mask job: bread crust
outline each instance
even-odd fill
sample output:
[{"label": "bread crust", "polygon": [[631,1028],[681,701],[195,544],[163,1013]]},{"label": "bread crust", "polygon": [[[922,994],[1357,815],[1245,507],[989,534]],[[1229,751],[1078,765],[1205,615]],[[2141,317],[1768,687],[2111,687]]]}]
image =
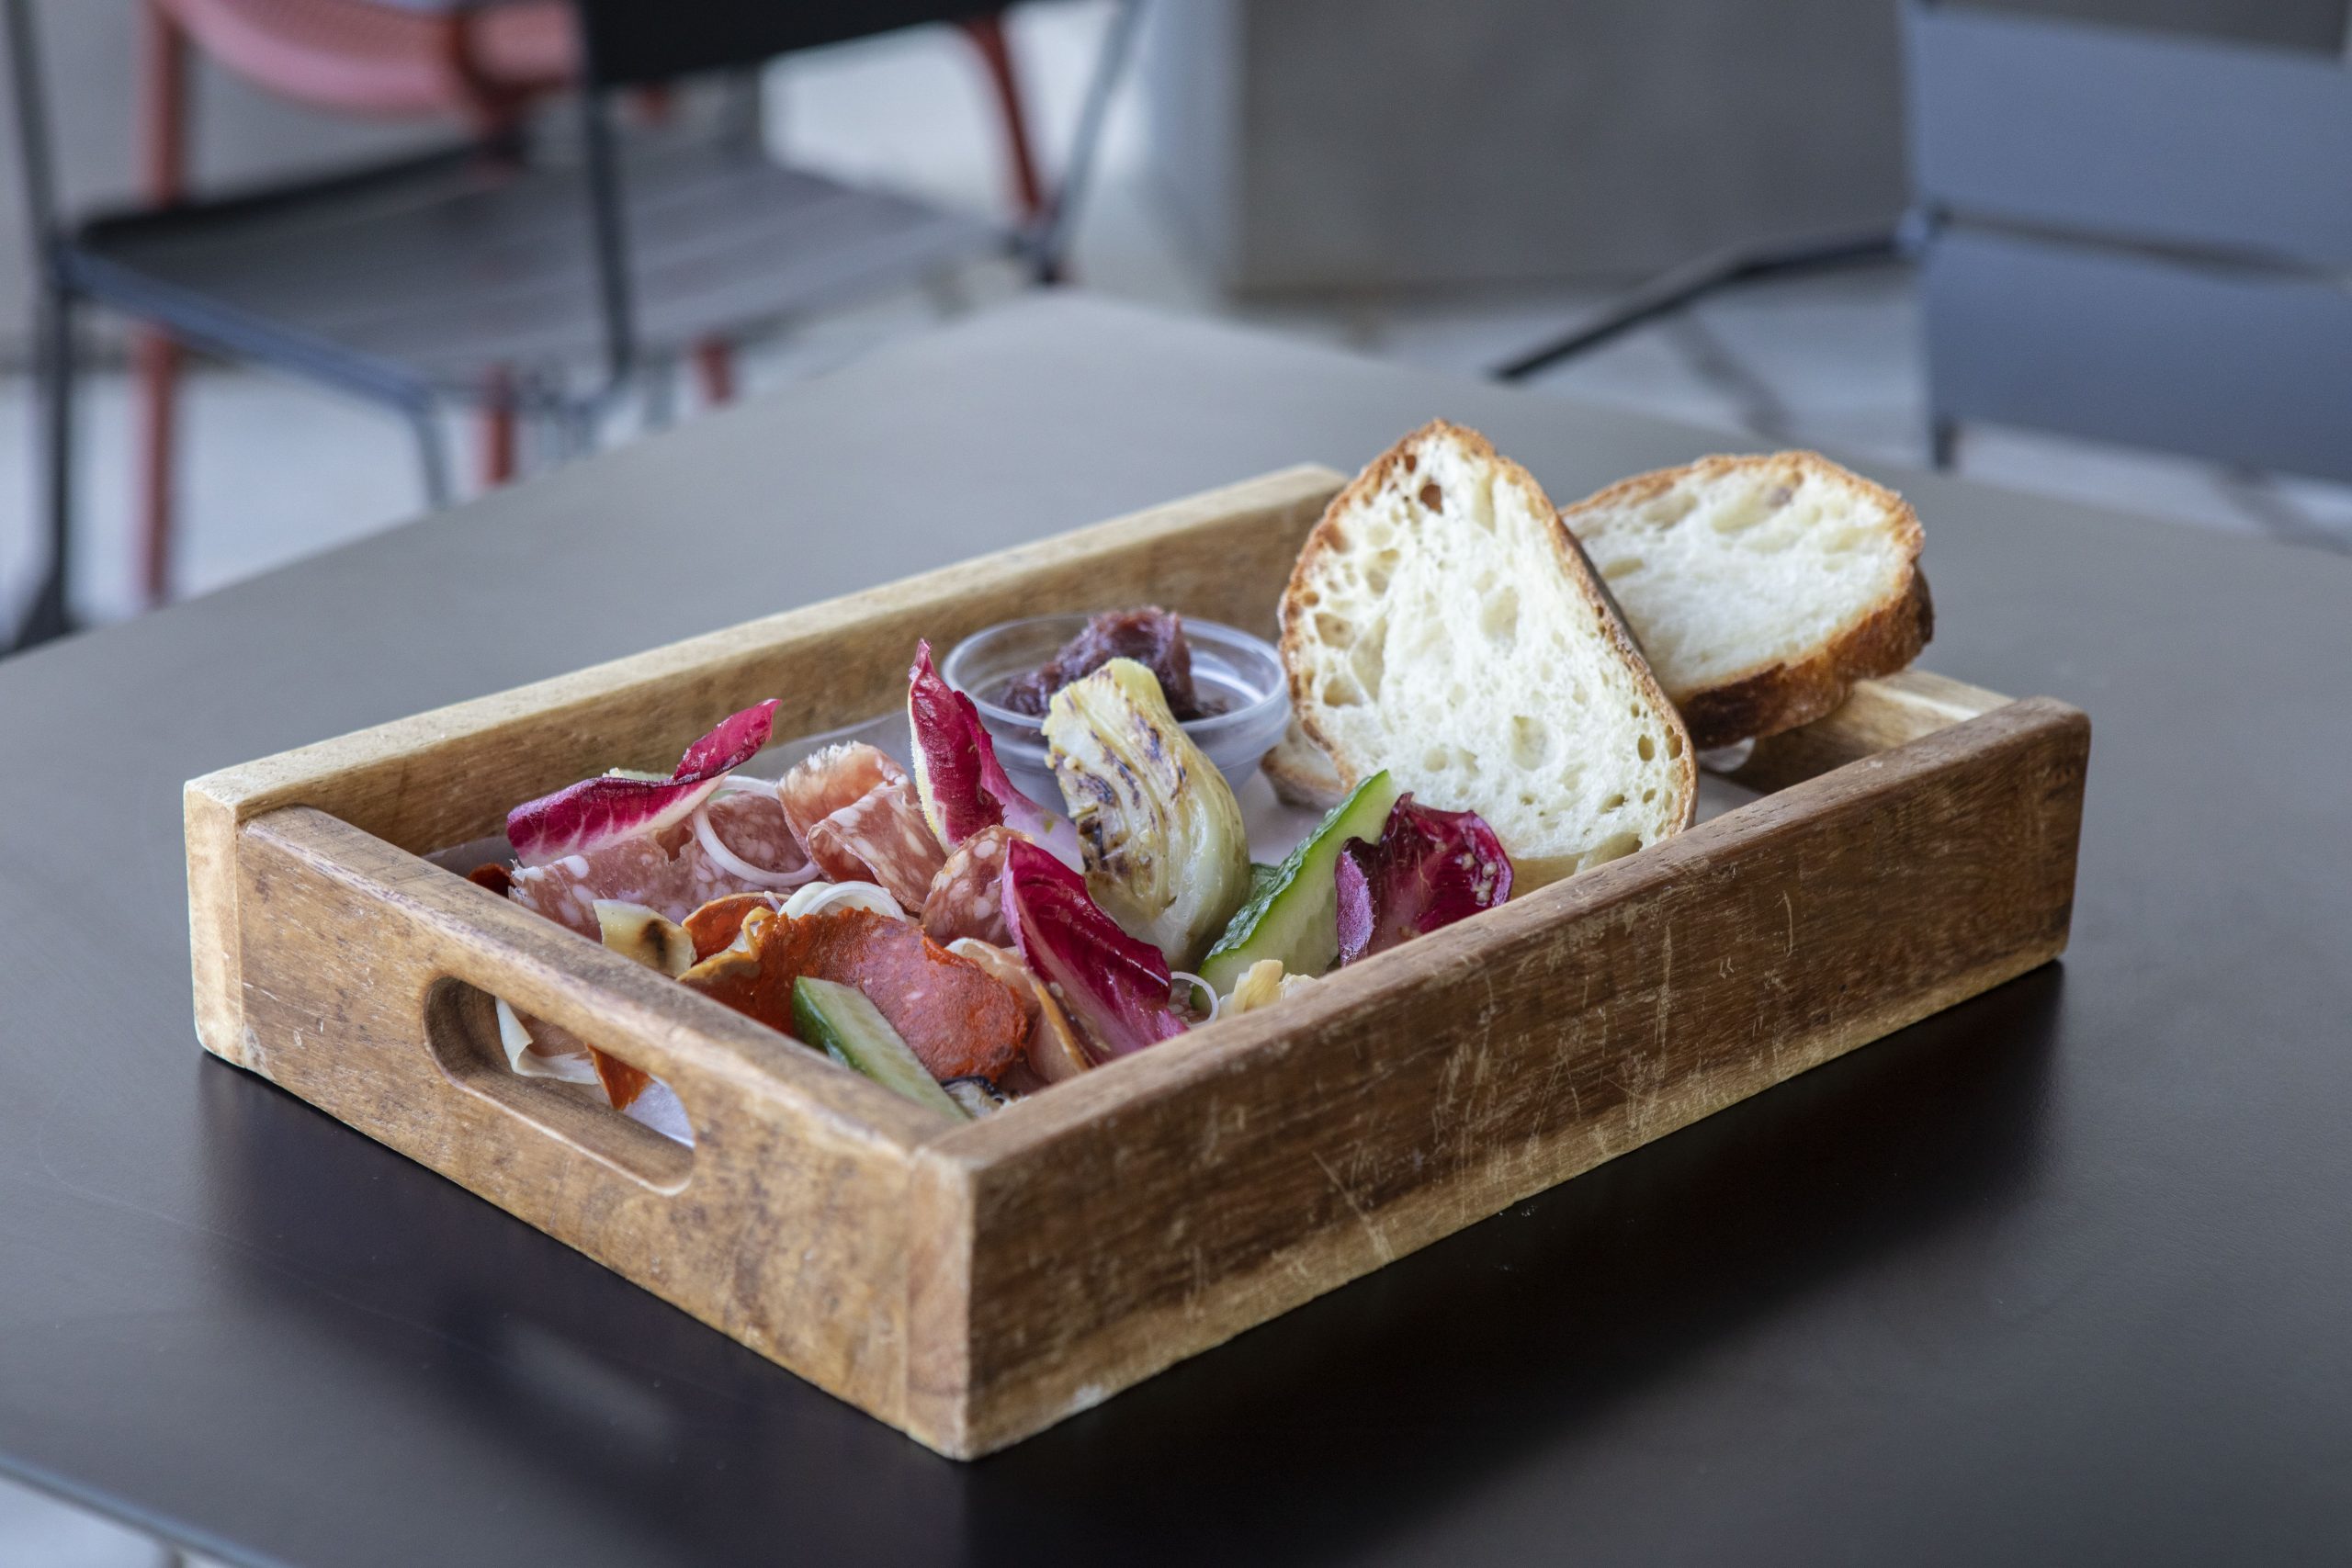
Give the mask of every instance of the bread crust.
[{"label": "bread crust", "polygon": [[1538,515],[1548,514],[1555,520],[1549,534],[1563,575],[1596,610],[1601,628],[1663,721],[1685,731],[1675,773],[1682,807],[1674,830],[1685,829],[1694,823],[1698,801],[1695,741],[1680,711],[1664,691],[1605,585],[1540,484],[1525,468],[1502,456],[1479,431],[1436,418],[1399,440],[1370,463],[1330,502],[1303,545],[1280,604],[1281,651],[1290,687],[1295,722],[1333,764],[1344,795],[1363,776],[1315,724],[1307,703],[1308,682],[1301,652],[1303,617],[1311,607],[1301,603],[1302,593],[1320,557],[1341,548],[1341,519],[1374,494],[1400,468],[1411,472],[1407,461],[1419,443],[1450,437],[1495,468],[1499,481],[1521,488]]},{"label": "bread crust", "polygon": [[1791,481],[1813,473],[1857,490],[1888,513],[1907,569],[1896,588],[1801,660],[1760,665],[1675,698],[1695,746],[1711,750],[1784,732],[1826,716],[1842,704],[1856,681],[1896,672],[1913,662],[1933,637],[1933,604],[1927,580],[1918,564],[1925,536],[1915,510],[1899,494],[1812,451],[1794,450],[1768,455],[1713,455],[1682,466],[1629,477],[1600,491],[1560,514],[1572,533],[1572,519],[1584,512],[1638,506],[1690,478],[1704,484],[1740,468],[1781,469]]}]

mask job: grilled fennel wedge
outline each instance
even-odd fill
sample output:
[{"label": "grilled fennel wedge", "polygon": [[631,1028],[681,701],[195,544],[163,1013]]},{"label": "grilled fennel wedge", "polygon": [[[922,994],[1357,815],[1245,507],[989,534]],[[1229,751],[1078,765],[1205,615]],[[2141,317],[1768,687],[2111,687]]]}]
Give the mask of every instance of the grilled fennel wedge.
[{"label": "grilled fennel wedge", "polygon": [[1049,761],[1083,844],[1089,890],[1100,907],[1131,934],[1159,948],[1173,968],[1190,969],[1249,895],[1251,876],[1246,832],[1238,804],[1220,772],[1181,729],[1150,671],[1133,660],[1114,659],[1053,694],[1044,724]]}]

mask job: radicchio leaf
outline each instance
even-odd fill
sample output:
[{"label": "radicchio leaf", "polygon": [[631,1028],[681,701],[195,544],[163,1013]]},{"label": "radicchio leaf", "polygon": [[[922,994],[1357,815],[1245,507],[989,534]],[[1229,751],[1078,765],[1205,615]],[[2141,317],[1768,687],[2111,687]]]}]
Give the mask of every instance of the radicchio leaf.
[{"label": "radicchio leaf", "polygon": [[1512,866],[1492,828],[1475,812],[1453,812],[1416,805],[1408,792],[1396,801],[1377,844],[1354,839],[1343,846],[1335,867],[1339,961],[1342,965],[1504,902],[1511,890]]},{"label": "radicchio leaf", "polygon": [[720,779],[755,756],[770,740],[776,698],[734,714],[690,747],[670,777],[616,772],[593,778],[513,808],[507,819],[507,836],[521,865],[540,866],[571,854],[584,854],[619,840],[659,831],[686,818],[716,789]]},{"label": "radicchio leaf", "polygon": [[1012,784],[996,757],[993,742],[971,698],[949,686],[935,670],[927,640],[920,642],[910,677],[908,703],[915,779],[926,820],[944,846],[951,851],[983,828],[1002,824],[1033,840],[1073,869],[1083,863],[1075,825],[1032,801]]},{"label": "radicchio leaf", "polygon": [[1126,933],[1092,901],[1082,876],[1032,842],[1016,839],[1008,843],[1002,891],[1004,918],[1021,957],[1086,1028],[1100,1050],[1110,1056],[1132,1053],[1183,1032],[1187,1023],[1170,1004],[1171,972],[1159,949]]}]

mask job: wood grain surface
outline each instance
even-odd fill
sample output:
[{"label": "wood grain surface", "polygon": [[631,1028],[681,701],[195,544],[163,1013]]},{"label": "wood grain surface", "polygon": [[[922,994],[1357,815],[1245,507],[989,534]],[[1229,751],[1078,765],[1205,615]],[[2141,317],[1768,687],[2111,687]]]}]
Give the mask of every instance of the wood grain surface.
[{"label": "wood grain surface", "polygon": [[[1340,477],[1301,468],[1029,547],[194,780],[187,789],[192,936],[203,1041],[942,1452],[967,1458],[1013,1442],[1163,1368],[1540,1190],[2053,957],[2066,937],[2089,729],[2079,711],[1916,675],[1863,683],[1838,714],[1758,748],[1741,778],[1780,791],[1655,847],[1350,968],[1296,998],[1103,1067],[976,1125],[946,1122],[771,1032],[417,858],[494,829],[508,804],[609,765],[663,766],[717,714],[780,694],[780,733],[825,730],[895,705],[915,638],[944,643],[1008,615],[1145,600],[1263,630],[1296,547]],[[564,1026],[675,1087],[697,1137],[691,1153],[560,1086],[506,1074],[487,1019],[492,994]]]},{"label": "wood grain surface", "polygon": [[2066,943],[2089,727],[2079,710],[2040,698],[2018,703],[1762,799],[1647,850],[1339,972],[1301,998],[1205,1029],[1183,1047],[1125,1057],[1010,1115],[961,1131],[933,1152],[969,1161],[978,1189],[969,1345],[960,1359],[970,1381],[956,1451],[984,1451],[1030,1433],[1133,1382],[1553,1184],[2055,957]]}]

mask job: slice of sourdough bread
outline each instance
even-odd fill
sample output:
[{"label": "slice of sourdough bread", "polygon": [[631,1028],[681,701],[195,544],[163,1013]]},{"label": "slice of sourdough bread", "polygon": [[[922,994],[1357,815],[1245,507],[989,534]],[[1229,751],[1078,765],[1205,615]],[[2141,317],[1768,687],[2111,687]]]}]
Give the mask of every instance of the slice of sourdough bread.
[{"label": "slice of sourdough bread", "polygon": [[1899,671],[1914,660],[1932,634],[1932,604],[1917,563],[1923,537],[1917,517],[1900,496],[1814,453],[1794,451],[1758,457],[1719,456],[1623,480],[1562,513],[1610,588],[1666,692],[1679,708],[1696,746],[1710,749],[1807,724],[1837,708],[1857,679]]},{"label": "slice of sourdough bread", "polygon": [[1514,861],[1515,887],[1531,887],[1632,852],[1687,827],[1696,807],[1696,766],[1687,734],[1541,486],[1476,432],[1436,421],[1376,458],[1332,503],[1304,546],[1282,604],[1282,648],[1298,724],[1345,789],[1382,768],[1427,806],[1477,811],[1494,829]]}]

